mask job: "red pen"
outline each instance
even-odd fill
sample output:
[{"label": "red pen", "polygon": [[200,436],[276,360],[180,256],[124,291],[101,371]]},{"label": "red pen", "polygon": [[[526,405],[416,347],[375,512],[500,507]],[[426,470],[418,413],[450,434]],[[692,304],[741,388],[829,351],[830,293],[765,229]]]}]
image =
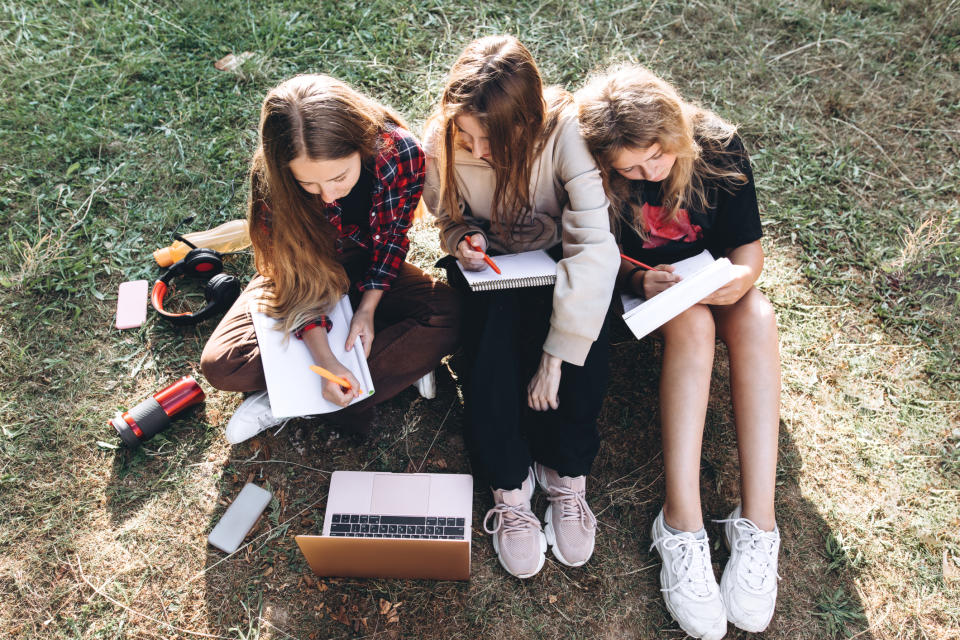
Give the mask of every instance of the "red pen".
[{"label": "red pen", "polygon": [[640,267],[650,270],[655,271],[663,271],[656,268],[648,265],[644,263],[629,257],[621,253],[620,256],[625,260]]},{"label": "red pen", "polygon": [[480,252],[483,256],[484,261],[499,275],[502,273],[498,266],[494,263],[490,257],[478,246],[474,244],[469,235],[466,235],[465,239],[470,247],[475,251]]}]

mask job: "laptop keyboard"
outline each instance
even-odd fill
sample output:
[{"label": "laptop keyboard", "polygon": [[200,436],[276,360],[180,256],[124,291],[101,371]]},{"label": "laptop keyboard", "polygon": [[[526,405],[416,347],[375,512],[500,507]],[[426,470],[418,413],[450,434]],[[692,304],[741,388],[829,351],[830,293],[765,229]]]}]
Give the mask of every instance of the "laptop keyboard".
[{"label": "laptop keyboard", "polygon": [[357,514],[333,514],[330,530],[330,536],[345,537],[421,539],[463,539],[464,535],[465,519],[450,517],[429,517]]}]

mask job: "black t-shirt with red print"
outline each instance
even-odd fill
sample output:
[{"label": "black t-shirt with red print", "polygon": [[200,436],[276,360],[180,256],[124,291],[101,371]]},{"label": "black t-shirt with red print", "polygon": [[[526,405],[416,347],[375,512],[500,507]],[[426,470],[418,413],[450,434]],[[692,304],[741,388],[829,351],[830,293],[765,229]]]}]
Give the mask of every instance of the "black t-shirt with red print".
[{"label": "black t-shirt with red print", "polygon": [[621,215],[619,226],[619,238],[624,254],[651,265],[673,263],[700,253],[707,248],[717,258],[732,249],[755,241],[763,237],[752,171],[747,154],[739,137],[735,135],[724,151],[724,164],[744,174],[747,179],[746,183],[708,183],[707,195],[710,206],[705,210],[681,208],[673,221],[665,221],[660,182],[634,181],[633,202],[641,206],[648,237],[645,241],[632,226]]}]

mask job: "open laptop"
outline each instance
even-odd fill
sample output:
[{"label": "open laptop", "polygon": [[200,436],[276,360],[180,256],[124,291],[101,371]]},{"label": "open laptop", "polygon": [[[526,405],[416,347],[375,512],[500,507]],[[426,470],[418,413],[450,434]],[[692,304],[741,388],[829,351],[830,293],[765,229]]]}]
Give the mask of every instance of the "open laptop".
[{"label": "open laptop", "polygon": [[320,576],[442,579],[447,580],[469,580],[473,485],[472,476],[467,474],[419,474],[337,471],[332,476],[321,535],[300,535],[295,538],[311,569]]}]

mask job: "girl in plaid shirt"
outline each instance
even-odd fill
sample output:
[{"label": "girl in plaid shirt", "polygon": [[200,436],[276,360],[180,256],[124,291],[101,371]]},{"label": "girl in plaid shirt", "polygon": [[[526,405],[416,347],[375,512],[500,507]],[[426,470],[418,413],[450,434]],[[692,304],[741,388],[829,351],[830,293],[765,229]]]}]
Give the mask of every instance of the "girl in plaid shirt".
[{"label": "girl in plaid shirt", "polygon": [[325,380],[322,393],[327,400],[346,408],[361,387],[351,372],[336,359],[326,338],[331,322],[325,313],[347,292],[355,309],[345,349],[349,350],[360,337],[377,394],[331,416],[350,430],[365,433],[371,426],[373,404],[382,402],[432,371],[442,356],[452,351],[457,341],[459,305],[456,292],[404,261],[409,245],[407,233],[422,192],[425,165],[423,151],[398,114],[333,78],[321,75],[301,75],[284,82],[269,92],[261,110],[259,145],[253,157],[248,220],[258,274],[211,335],[201,357],[201,370],[212,385],[223,390],[258,391],[247,399],[227,425],[227,440],[239,443],[274,424],[250,311],[258,301],[285,331],[304,341],[317,364],[350,381],[352,391]]}]

